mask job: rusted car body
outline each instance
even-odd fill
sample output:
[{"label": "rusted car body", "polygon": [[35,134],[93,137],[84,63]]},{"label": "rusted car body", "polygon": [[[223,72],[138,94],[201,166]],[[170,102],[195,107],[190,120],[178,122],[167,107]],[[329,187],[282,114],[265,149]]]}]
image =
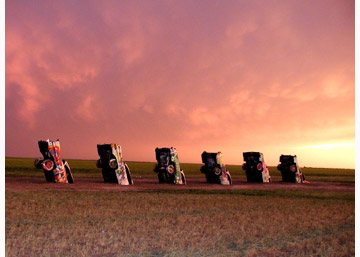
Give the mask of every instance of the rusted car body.
[{"label": "rusted car body", "polygon": [[213,153],[208,152],[204,151],[201,156],[202,160],[202,162],[205,164],[201,167],[200,171],[205,174],[207,184],[208,183],[215,183],[225,185],[231,185],[232,181],[231,176],[229,170],[226,169],[225,164],[223,159],[223,155],[221,152]]},{"label": "rusted car body", "polygon": [[72,175],[70,167],[67,161],[63,160],[61,156],[60,145],[59,140],[54,141],[48,140],[42,140],[38,141],[38,144],[42,157],[36,158],[34,162],[34,166],[39,169],[43,169],[44,174],[47,182],[64,183],[73,183],[74,179]]},{"label": "rusted car body", "polygon": [[154,168],[154,172],[158,174],[159,183],[185,184],[186,184],[186,180],[184,172],[180,167],[180,165],[177,150],[172,147],[168,148],[156,148],[155,151],[157,163]]},{"label": "rusted car body", "polygon": [[122,152],[121,146],[117,144],[111,143],[113,144],[97,144],[97,148],[100,159],[97,160],[96,165],[97,167],[102,169],[102,173],[103,177],[105,183],[116,183],[122,185],[132,185],[133,183],[131,174],[130,169],[127,164],[123,161]]},{"label": "rusted car body", "polygon": [[245,170],[248,182],[260,182],[264,183],[271,182],[271,179],[269,171],[265,163],[263,154],[259,152],[244,152],[243,154],[244,162],[245,162],[242,166],[243,170]]}]

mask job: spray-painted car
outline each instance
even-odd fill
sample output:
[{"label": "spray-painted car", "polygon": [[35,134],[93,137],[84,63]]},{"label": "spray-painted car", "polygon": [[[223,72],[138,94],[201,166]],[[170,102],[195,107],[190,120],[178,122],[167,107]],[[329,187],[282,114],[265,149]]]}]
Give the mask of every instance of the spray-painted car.
[{"label": "spray-painted car", "polygon": [[156,148],[155,150],[157,163],[155,166],[154,170],[158,175],[159,183],[186,184],[186,180],[184,172],[180,167],[179,161],[178,154],[175,148],[171,147],[172,148]]},{"label": "spray-painted car", "polygon": [[201,167],[200,171],[205,174],[207,184],[208,183],[216,183],[226,185],[231,185],[232,183],[230,172],[225,168],[225,164],[223,158],[223,156],[221,152],[215,153],[211,153],[204,151],[201,156],[202,160],[202,162],[205,164]]},{"label": "spray-painted car", "polygon": [[277,167],[277,168],[281,173],[283,182],[301,183],[305,183],[305,178],[302,172],[299,167],[296,155],[292,156],[293,155],[281,155],[280,158],[280,163]]},{"label": "spray-painted car", "polygon": [[102,169],[102,173],[103,177],[105,183],[116,183],[122,185],[132,185],[133,182],[130,170],[127,164],[123,161],[122,154],[122,150],[120,145],[112,143],[114,144],[98,144],[97,146],[98,154],[100,158],[96,163],[97,167]]},{"label": "spray-painted car", "polygon": [[259,152],[245,152],[244,151],[243,156],[245,162],[242,166],[243,170],[247,171],[246,172],[247,180],[249,182],[271,182],[271,178],[267,167],[264,160],[263,154]]},{"label": "spray-painted car", "polygon": [[47,182],[66,183],[73,183],[74,181],[68,162],[62,159],[60,149],[60,144],[59,140],[53,141],[48,139],[45,141],[41,140],[37,142],[41,153],[43,157],[36,158],[34,162],[34,166],[39,169],[43,169],[45,177]]}]

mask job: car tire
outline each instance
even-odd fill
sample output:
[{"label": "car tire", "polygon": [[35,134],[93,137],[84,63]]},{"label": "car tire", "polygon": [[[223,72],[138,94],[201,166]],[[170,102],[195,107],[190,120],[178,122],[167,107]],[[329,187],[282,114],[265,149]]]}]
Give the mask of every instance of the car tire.
[{"label": "car tire", "polygon": [[221,173],[222,172],[220,168],[218,167],[214,167],[213,171],[215,175],[219,176]]},{"label": "car tire", "polygon": [[175,169],[174,165],[170,165],[172,164],[168,165],[166,168],[166,171],[170,174],[174,174],[175,173]]},{"label": "car tire", "polygon": [[109,167],[115,170],[118,168],[118,164],[116,159],[110,159],[109,162]]},{"label": "car tire", "polygon": [[98,159],[96,162],[96,167],[99,168],[103,168],[103,164],[101,159]]},{"label": "car tire", "polygon": [[156,165],[155,163],[153,171],[156,173],[160,172],[159,171],[157,163]]},{"label": "car tire", "polygon": [[42,164],[43,158],[39,157],[34,160],[34,164],[35,168],[40,169],[42,168]]},{"label": "car tire", "polygon": [[53,161],[49,159],[47,159],[43,161],[42,164],[42,168],[46,171],[52,171],[55,167],[55,165]]}]

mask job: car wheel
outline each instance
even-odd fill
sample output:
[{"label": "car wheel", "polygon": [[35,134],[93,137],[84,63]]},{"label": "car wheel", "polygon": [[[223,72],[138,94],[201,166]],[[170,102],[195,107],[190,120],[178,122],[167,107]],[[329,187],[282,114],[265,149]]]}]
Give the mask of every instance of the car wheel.
[{"label": "car wheel", "polygon": [[166,169],[169,174],[173,174],[175,171],[175,167],[172,165],[168,165],[168,167]]},{"label": "car wheel", "polygon": [[96,167],[98,168],[102,168],[103,166],[102,160],[100,159],[99,158],[96,162]]},{"label": "car wheel", "polygon": [[214,174],[218,176],[221,174],[221,169],[219,167],[215,167],[214,170]]},{"label": "car wheel", "polygon": [[297,171],[296,165],[291,165],[290,167],[290,171],[294,173]]},{"label": "car wheel", "polygon": [[49,171],[53,170],[54,166],[54,162],[52,160],[48,159],[46,161],[45,159],[42,163],[42,168],[47,171]]},{"label": "car wheel", "polygon": [[133,182],[130,170],[127,164],[125,164],[126,173],[128,180],[129,184],[132,185],[133,185]]},{"label": "car wheel", "polygon": [[43,158],[39,157],[34,160],[34,164],[35,168],[40,169],[42,168],[42,164]]},{"label": "car wheel", "polygon": [[113,169],[117,169],[118,168],[118,164],[116,159],[110,159],[109,162],[109,167]]}]

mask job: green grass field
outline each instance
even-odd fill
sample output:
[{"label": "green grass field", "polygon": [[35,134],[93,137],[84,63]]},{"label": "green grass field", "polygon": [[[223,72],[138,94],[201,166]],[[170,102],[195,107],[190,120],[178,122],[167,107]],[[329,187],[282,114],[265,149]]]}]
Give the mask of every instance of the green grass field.
[{"label": "green grass field", "polygon": [[[340,169],[318,168],[302,168],[302,171],[305,175],[307,180],[311,181],[314,180],[318,181],[341,182],[346,182],[355,183],[355,171],[352,169]],[[42,170],[35,169],[33,164],[34,158],[5,158],[5,176],[20,177],[44,177]],[[96,169],[95,160],[68,160],[74,177],[102,178],[101,170],[97,168]],[[157,178],[157,177],[153,170],[155,163],[147,162],[127,162],[131,170],[134,179],[141,178]],[[185,171],[186,177],[190,178],[197,177],[204,177],[204,175],[200,173],[201,164],[192,164],[182,163],[181,168]],[[227,169],[229,169],[233,178],[246,179],[246,176],[240,165],[227,165]],[[276,168],[270,166],[269,169],[272,178],[281,180],[281,174]]]},{"label": "green grass field", "polygon": [[[5,248],[6,256],[335,256],[355,256],[355,194],[351,192],[328,192],[305,190],[237,190],[162,190],[141,192],[55,190],[43,191],[5,192]],[[313,169],[307,168],[302,170],[308,180],[332,181],[354,183],[354,170],[330,169]],[[5,158],[5,176],[10,177],[43,177],[42,171],[33,168],[33,159],[23,159]],[[75,178],[80,177],[102,178],[100,170],[96,168],[94,161],[69,160]],[[152,163],[128,162],[135,178],[156,178]],[[187,177],[204,177],[199,171],[201,164],[181,164]],[[245,175],[240,166],[227,166],[233,177],[245,179]],[[280,180],[280,173],[271,167],[270,174]]]}]

